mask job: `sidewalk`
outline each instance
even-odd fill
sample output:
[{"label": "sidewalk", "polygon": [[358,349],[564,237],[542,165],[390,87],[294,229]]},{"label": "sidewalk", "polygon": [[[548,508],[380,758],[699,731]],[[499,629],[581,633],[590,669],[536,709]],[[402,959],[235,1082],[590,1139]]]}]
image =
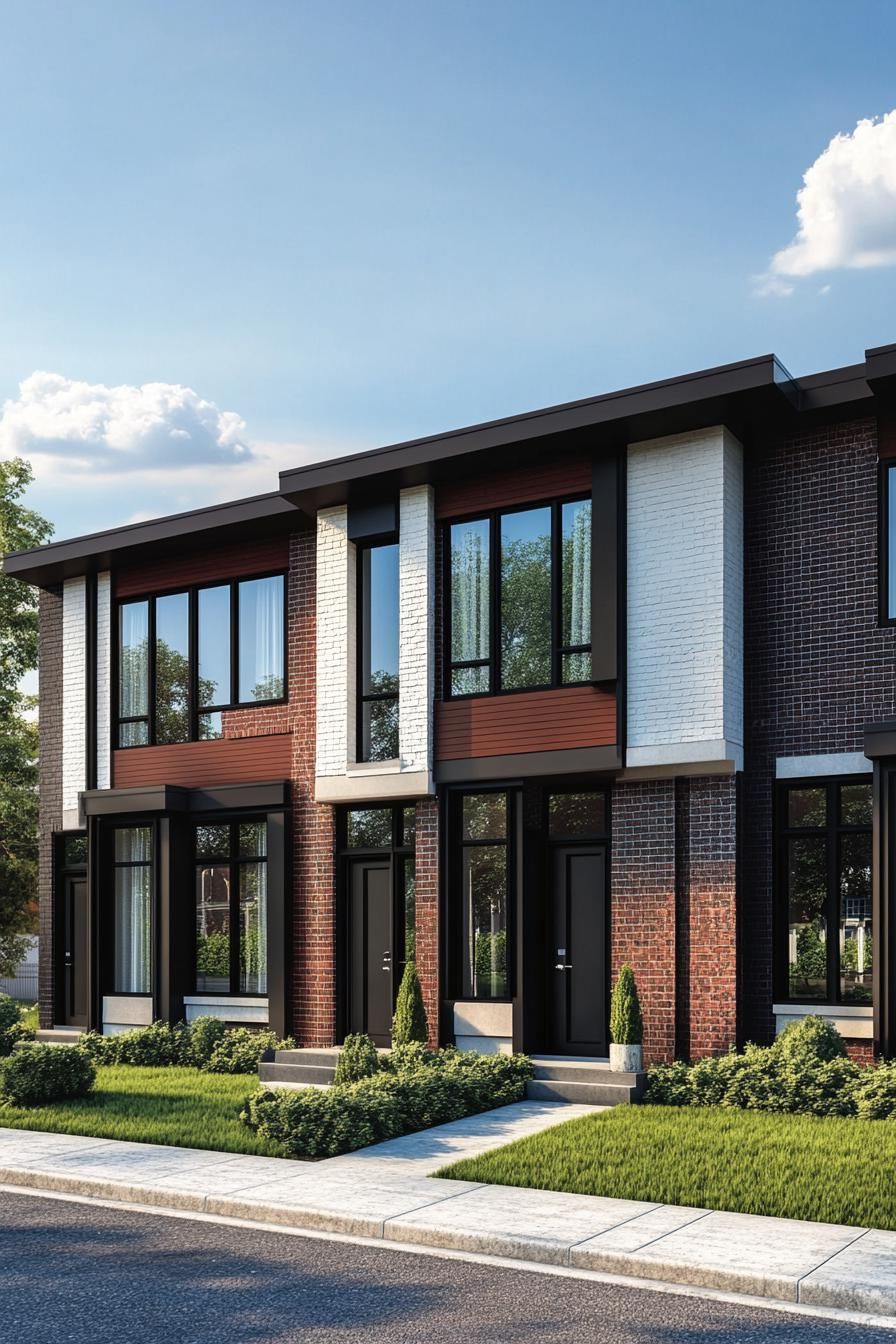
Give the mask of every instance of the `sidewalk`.
[{"label": "sidewalk", "polygon": [[258,1222],[557,1265],[896,1318],[896,1233],[611,1199],[434,1179],[429,1173],[462,1156],[483,1152],[594,1109],[559,1103],[525,1102],[373,1147],[317,1164],[0,1128],[0,1184],[253,1220]]}]

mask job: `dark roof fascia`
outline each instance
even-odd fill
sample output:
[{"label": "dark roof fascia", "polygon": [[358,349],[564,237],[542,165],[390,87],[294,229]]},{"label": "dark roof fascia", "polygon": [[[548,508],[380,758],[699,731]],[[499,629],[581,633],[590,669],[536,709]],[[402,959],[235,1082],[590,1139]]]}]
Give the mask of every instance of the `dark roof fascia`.
[{"label": "dark roof fascia", "polygon": [[150,546],[155,557],[176,549],[186,549],[208,544],[210,534],[227,528],[229,541],[296,527],[301,521],[294,507],[277,492],[208,507],[57,542],[7,555],[3,561],[3,570],[7,574],[40,586],[52,585],[66,578],[124,565],[138,558]]},{"label": "dark roof fascia", "polygon": [[280,473],[280,491],[308,514],[328,504],[345,502],[354,488],[376,477],[383,490],[437,479],[449,473],[452,460],[463,457],[465,470],[473,456],[492,450],[511,450],[516,462],[523,444],[542,445],[554,436],[582,430],[614,429],[617,436],[633,441],[717,422],[721,411],[743,414],[745,398],[758,403],[763,410],[798,411],[800,398],[798,383],[772,354],[685,375],[413,440]]}]

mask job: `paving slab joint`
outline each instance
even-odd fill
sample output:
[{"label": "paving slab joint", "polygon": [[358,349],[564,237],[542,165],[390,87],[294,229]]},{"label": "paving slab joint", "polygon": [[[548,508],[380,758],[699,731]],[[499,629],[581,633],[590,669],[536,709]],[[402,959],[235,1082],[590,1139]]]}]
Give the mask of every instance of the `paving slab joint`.
[{"label": "paving slab joint", "polygon": [[805,1281],[825,1266],[869,1235],[871,1229],[863,1228],[857,1230],[857,1235],[844,1246],[833,1252],[798,1279],[796,1285],[796,1302],[802,1302],[802,1286]]}]

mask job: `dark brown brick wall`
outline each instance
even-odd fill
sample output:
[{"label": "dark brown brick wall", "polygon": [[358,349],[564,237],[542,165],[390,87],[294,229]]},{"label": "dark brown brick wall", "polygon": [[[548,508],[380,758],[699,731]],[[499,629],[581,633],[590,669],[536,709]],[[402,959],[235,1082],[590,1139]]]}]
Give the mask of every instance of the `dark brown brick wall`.
[{"label": "dark brown brick wall", "polygon": [[40,657],[39,674],[39,907],[39,1015],[42,1029],[54,1026],[53,934],[54,905],[53,892],[53,833],[62,828],[62,592],[59,588],[40,592],[39,605]]},{"label": "dark brown brick wall", "polygon": [[695,1058],[723,1052],[738,1039],[737,892],[737,783],[735,777],[680,779],[679,788],[688,795],[687,818],[687,851],[681,866],[684,907],[679,919],[687,926],[684,960],[686,967],[686,989],[679,1019],[680,1030],[688,1045],[677,1053]]},{"label": "dark brown brick wall", "polygon": [[745,486],[745,702],[746,758],[743,890],[745,1036],[764,1042],[772,1036],[772,804],[776,756],[862,751],[862,724],[896,715],[896,629],[878,626],[877,496],[877,437],[875,420],[861,419],[757,446],[747,456]]}]

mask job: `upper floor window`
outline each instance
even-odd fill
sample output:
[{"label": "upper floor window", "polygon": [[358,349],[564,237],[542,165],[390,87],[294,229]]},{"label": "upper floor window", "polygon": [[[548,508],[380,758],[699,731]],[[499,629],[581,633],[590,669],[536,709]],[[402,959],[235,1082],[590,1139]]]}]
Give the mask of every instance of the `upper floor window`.
[{"label": "upper floor window", "polygon": [[211,739],[223,736],[222,712],[235,706],[279,701],[285,696],[284,576],[279,574],[119,603],[118,612],[118,745],[123,747],[184,742],[193,739]]},{"label": "upper floor window", "polygon": [[798,1002],[870,1004],[872,1000],[872,785],[867,779],[812,780],[779,786],[778,851],[778,997]]},{"label": "upper floor window", "polygon": [[381,761],[398,759],[399,753],[399,546],[395,544],[361,547],[358,558],[359,596],[358,606],[359,690],[359,759],[363,761]]},{"label": "upper floor window", "polygon": [[896,622],[896,463],[887,463],[882,470],[882,517],[884,536],[881,547],[881,568],[880,581],[882,592],[882,618],[889,622]]},{"label": "upper floor window", "polygon": [[449,527],[448,666],[446,693],[453,696],[485,694],[490,692],[536,689],[585,683],[591,680],[591,499],[581,499],[530,508],[509,510],[453,524]]}]

